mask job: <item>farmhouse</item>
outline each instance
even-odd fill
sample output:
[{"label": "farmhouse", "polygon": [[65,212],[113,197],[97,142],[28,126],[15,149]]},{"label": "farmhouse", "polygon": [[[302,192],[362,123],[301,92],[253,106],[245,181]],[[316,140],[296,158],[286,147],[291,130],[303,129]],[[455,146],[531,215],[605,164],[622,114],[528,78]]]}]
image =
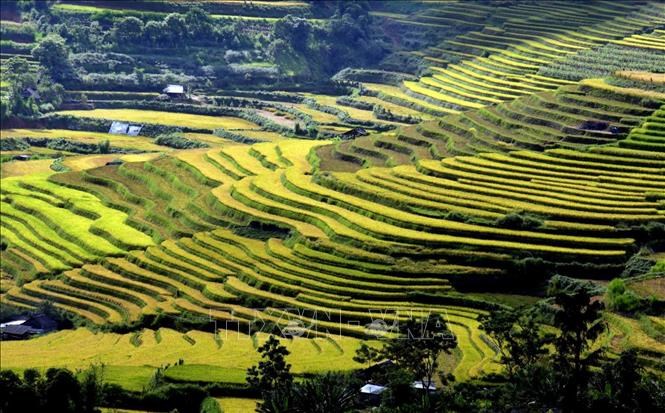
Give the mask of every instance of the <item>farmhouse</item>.
[{"label": "farmhouse", "polygon": [[3,340],[8,340],[27,339],[34,335],[46,333],[57,329],[57,322],[44,314],[37,314],[27,318],[19,319],[0,324],[0,335]]},{"label": "farmhouse", "polygon": [[432,393],[436,392],[436,387],[434,383],[430,383],[429,385],[424,385],[426,384],[422,381],[414,381],[411,387],[418,390],[422,390],[426,388],[427,388],[428,392]]},{"label": "farmhouse", "polygon": [[126,134],[129,127],[129,124],[121,122],[115,121],[114,121],[110,127],[108,133],[113,134]]},{"label": "farmhouse", "polygon": [[346,140],[351,139],[353,139],[360,136],[366,136],[370,134],[365,130],[366,129],[359,127],[357,127],[343,133],[341,136],[341,138]]},{"label": "farmhouse", "polygon": [[163,89],[163,93],[170,97],[168,98],[175,99],[182,99],[186,96],[185,95],[184,87],[181,85],[170,84],[165,88]]},{"label": "farmhouse", "polygon": [[381,398],[381,394],[388,388],[384,386],[368,383],[363,386],[360,390],[360,400],[369,405],[376,405],[380,404]]},{"label": "farmhouse", "polygon": [[121,134],[131,136],[138,136],[142,128],[142,125],[131,125],[127,123],[117,121],[113,121],[108,133],[113,134]]},{"label": "farmhouse", "polygon": [[36,101],[40,100],[41,97],[38,91],[32,88],[28,87],[29,88],[25,88],[21,94],[23,98],[31,98],[35,100]]}]

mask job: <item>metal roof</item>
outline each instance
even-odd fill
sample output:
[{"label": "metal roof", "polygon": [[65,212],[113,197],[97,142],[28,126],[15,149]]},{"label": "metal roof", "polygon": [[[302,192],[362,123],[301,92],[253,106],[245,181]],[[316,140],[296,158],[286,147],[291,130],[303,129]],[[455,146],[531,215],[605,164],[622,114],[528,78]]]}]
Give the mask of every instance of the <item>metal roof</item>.
[{"label": "metal roof", "polygon": [[[425,387],[424,383],[421,381],[416,381],[412,383],[412,387],[418,389],[424,389]],[[432,391],[436,390],[436,387],[434,383],[430,383],[428,387],[428,390]]]},{"label": "metal roof", "polygon": [[183,94],[184,92],[184,88],[182,85],[178,85],[170,84],[171,85],[167,85],[167,87],[163,89],[163,93]]},{"label": "metal roof", "polygon": [[360,390],[361,393],[366,394],[380,394],[386,390],[386,387],[384,386],[369,384],[365,384]]},{"label": "metal roof", "polygon": [[123,122],[113,121],[109,131],[110,134],[127,134],[127,131],[129,127],[129,124]]}]

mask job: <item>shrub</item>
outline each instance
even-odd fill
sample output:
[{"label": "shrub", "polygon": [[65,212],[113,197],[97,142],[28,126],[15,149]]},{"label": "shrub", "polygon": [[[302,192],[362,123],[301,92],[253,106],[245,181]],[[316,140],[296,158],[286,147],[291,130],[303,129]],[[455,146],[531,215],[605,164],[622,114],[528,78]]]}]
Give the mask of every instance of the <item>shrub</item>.
[{"label": "shrub", "polygon": [[27,149],[31,146],[22,139],[12,138],[8,138],[0,140],[0,151],[22,151]]},{"label": "shrub", "polygon": [[182,134],[178,133],[169,133],[165,134],[161,134],[155,139],[155,143],[159,145],[166,146],[177,149],[185,149],[202,148],[210,146],[204,142],[195,141],[185,138]]},{"label": "shrub", "polygon": [[531,214],[528,214],[522,211],[518,211],[509,213],[495,221],[495,225],[499,227],[513,229],[533,229],[541,227],[543,224],[543,220],[540,218]]},{"label": "shrub", "polygon": [[642,304],[642,299],[630,290],[626,289],[625,281],[622,279],[614,279],[608,284],[606,295],[607,307],[613,310],[624,313],[633,313],[641,308]]},{"label": "shrub", "polygon": [[204,399],[202,404],[201,407],[201,413],[222,413],[222,411],[216,399],[209,397],[205,399]]},{"label": "shrub", "polygon": [[642,248],[639,252],[635,254],[627,261],[624,269],[621,275],[622,278],[634,277],[643,275],[649,272],[656,262],[649,256],[654,252],[646,248]]}]

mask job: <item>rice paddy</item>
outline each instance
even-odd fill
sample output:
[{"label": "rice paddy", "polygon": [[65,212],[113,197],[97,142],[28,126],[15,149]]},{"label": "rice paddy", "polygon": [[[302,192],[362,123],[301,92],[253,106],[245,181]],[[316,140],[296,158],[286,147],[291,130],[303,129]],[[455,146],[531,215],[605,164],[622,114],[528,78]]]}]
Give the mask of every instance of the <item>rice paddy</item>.
[{"label": "rice paddy", "polygon": [[142,123],[149,123],[174,126],[185,127],[195,129],[207,129],[212,130],[218,128],[233,130],[259,129],[258,125],[240,118],[224,116],[194,115],[196,114],[166,112],[146,110],[124,109],[96,109],[83,111],[79,110],[65,111],[56,112],[62,115],[68,115],[86,118],[104,119]]}]

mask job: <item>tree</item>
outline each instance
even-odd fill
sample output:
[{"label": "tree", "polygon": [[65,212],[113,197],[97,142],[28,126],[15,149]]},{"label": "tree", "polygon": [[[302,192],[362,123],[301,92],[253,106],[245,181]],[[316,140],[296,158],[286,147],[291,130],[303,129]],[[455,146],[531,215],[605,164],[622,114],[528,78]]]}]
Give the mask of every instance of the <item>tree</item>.
[{"label": "tree", "polygon": [[306,19],[295,17],[291,15],[288,15],[277,21],[274,26],[274,34],[277,39],[282,39],[295,50],[301,52],[306,50],[311,27],[310,26]]},{"label": "tree", "polygon": [[46,371],[45,385],[43,394],[45,402],[45,411],[60,412],[76,412],[77,406],[81,406],[81,391],[80,384],[70,370],[63,369],[52,368]]},{"label": "tree", "polygon": [[69,66],[68,59],[69,51],[64,40],[61,36],[54,34],[49,34],[40,41],[32,50],[32,55],[40,64],[46,68],[53,78],[57,80],[63,78],[65,74],[69,72]]},{"label": "tree", "polygon": [[20,404],[24,398],[24,391],[21,380],[16,373],[10,370],[2,370],[0,373],[0,390],[2,390],[2,397],[0,400],[0,411],[5,412],[19,412],[24,407]]},{"label": "tree", "polygon": [[355,395],[356,389],[352,386],[349,376],[338,373],[328,372],[326,374],[309,379],[297,385],[294,392],[295,399],[297,400],[294,407],[297,412],[306,413],[343,413],[348,411],[354,406]]},{"label": "tree", "polygon": [[257,405],[256,411],[259,413],[294,413],[296,403],[292,388],[288,387],[289,388],[279,388],[264,394],[262,402]]},{"label": "tree", "polygon": [[107,139],[98,143],[98,149],[100,154],[106,154],[110,153],[110,141]]},{"label": "tree", "polygon": [[143,32],[145,40],[151,45],[155,45],[160,44],[164,36],[164,25],[162,22],[151,20],[146,23]]},{"label": "tree", "polygon": [[615,311],[626,313],[632,313],[639,309],[642,305],[642,301],[639,296],[630,290],[626,289],[625,280],[618,278],[613,280],[607,285],[606,301],[609,308]]},{"label": "tree", "polygon": [[250,386],[260,391],[265,399],[269,399],[272,392],[289,392],[293,381],[293,377],[290,371],[291,365],[286,362],[285,357],[291,353],[281,344],[278,339],[271,335],[263,345],[258,348],[258,352],[262,355],[262,360],[255,366],[250,367],[247,371],[247,381]]},{"label": "tree", "polygon": [[129,16],[120,19],[115,22],[113,29],[113,34],[116,39],[116,43],[121,46],[124,43],[130,43],[138,41],[143,37],[144,27],[143,21],[133,16]]},{"label": "tree", "polygon": [[170,39],[172,45],[177,44],[184,40],[187,34],[187,28],[186,23],[184,18],[181,14],[175,13],[170,13],[164,20],[163,29],[166,38]]},{"label": "tree", "polygon": [[381,356],[380,352],[376,349],[367,345],[364,341],[357,350],[356,348],[356,354],[353,358],[353,362],[354,361],[361,364],[367,364],[368,367],[373,362],[378,360]]},{"label": "tree", "polygon": [[423,398],[427,398],[430,386],[433,382],[433,378],[438,366],[438,357],[443,352],[448,352],[457,346],[457,339],[448,328],[445,322],[440,315],[435,314],[420,320],[412,319],[407,320],[400,328],[400,336],[389,340],[381,351],[383,357],[393,360],[402,368],[411,373],[416,380],[423,382]]},{"label": "tree", "polygon": [[560,379],[564,391],[562,397],[562,407],[565,412],[575,412],[582,402],[588,379],[588,373],[589,365],[599,356],[598,351],[587,353],[591,345],[606,329],[601,319],[603,304],[597,300],[592,300],[591,292],[587,286],[579,284],[562,289],[554,282],[550,287],[549,293],[553,299],[554,305],[552,306],[554,326],[559,329],[560,333],[554,341],[556,351],[554,359],[555,370]]},{"label": "tree", "polygon": [[3,73],[3,80],[6,80],[11,86],[13,90],[22,91],[28,87],[32,87],[36,88],[37,80],[37,76],[30,68],[29,62],[25,58],[14,56],[6,61],[6,69]]},{"label": "tree", "polygon": [[37,85],[37,91],[40,97],[40,101],[43,104],[49,104],[56,108],[62,104],[65,93],[64,87],[59,83],[53,83],[49,78],[40,77],[40,81]]},{"label": "tree", "polygon": [[190,8],[185,15],[184,19],[189,32],[190,37],[195,40],[205,39],[211,36],[213,29],[213,21],[209,14],[204,9],[195,6]]},{"label": "tree", "polygon": [[531,365],[548,354],[546,346],[552,340],[552,336],[541,334],[540,329],[533,312],[513,309],[499,310],[480,317],[481,329],[486,332],[501,354],[501,360],[506,366],[509,377],[513,379],[517,372]]},{"label": "tree", "polygon": [[81,404],[80,411],[87,413],[92,413],[97,411],[97,408],[103,400],[103,395],[104,387],[103,383],[104,377],[104,365],[93,365],[83,373],[80,385],[81,389]]}]

